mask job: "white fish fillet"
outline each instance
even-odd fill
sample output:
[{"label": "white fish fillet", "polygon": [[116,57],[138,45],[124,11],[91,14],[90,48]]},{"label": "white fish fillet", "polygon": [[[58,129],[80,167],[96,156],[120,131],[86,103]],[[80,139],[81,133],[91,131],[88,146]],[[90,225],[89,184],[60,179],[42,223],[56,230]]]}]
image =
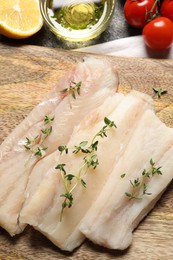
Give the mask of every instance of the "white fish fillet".
[{"label": "white fish fillet", "polygon": [[[127,148],[117,164],[115,164],[114,168],[101,192],[81,223],[80,229],[84,235],[95,243],[111,249],[125,249],[132,243],[132,233],[134,229],[145,215],[150,211],[161,195],[167,186],[171,181],[173,177],[173,129],[166,127],[156,116],[151,110],[147,110],[144,114],[139,123]],[[158,167],[161,166],[162,175],[155,174],[153,177],[147,179],[147,191],[151,195],[142,195],[142,199],[129,199],[125,193],[126,192],[131,193],[133,188],[130,182],[138,178],[141,181],[143,169],[149,170],[151,168],[150,161],[151,157]],[[143,186],[138,190],[137,194],[142,192]],[[123,173],[126,173],[126,177],[120,178]]]},{"label": "white fish fillet", "polygon": [[[79,225],[83,217],[94,202],[95,198],[99,195],[112,169],[113,164],[118,161],[126,148],[137,124],[139,119],[146,110],[151,109],[151,99],[146,95],[136,92],[132,92],[121,100],[117,107],[117,93],[112,97],[105,100],[104,104],[97,109],[93,111],[75,128],[70,140],[66,146],[73,147],[83,140],[91,140],[94,135],[102,128],[104,116],[108,117],[116,123],[118,129],[112,130],[108,133],[107,141],[103,139],[99,140],[98,157],[100,163],[95,170],[89,170],[86,176],[87,187],[86,189],[80,186],[74,191],[74,205],[69,209],[65,209],[62,222],[60,222],[62,199],[60,195],[64,193],[64,188],[60,174],[55,168],[58,162],[54,161],[56,157],[52,158],[52,168],[44,172],[35,171],[37,164],[33,169],[27,191],[27,198],[20,214],[20,222],[32,225],[44,234],[55,244],[63,250],[71,251],[82,243],[85,238],[79,230]],[[76,166],[79,168],[83,163],[83,155],[79,154],[77,156],[72,153],[67,156],[62,156],[61,161],[67,165],[67,168],[70,173],[76,174]],[[39,164],[43,163],[40,170],[43,170],[45,163],[43,162],[49,158],[42,159]],[[41,175],[38,183],[36,175]],[[37,188],[34,191],[33,186]],[[51,163],[49,160],[49,168]],[[34,179],[36,183],[34,186]]]},{"label": "white fish fillet", "polygon": [[[21,232],[25,225],[18,225],[18,216],[24,201],[24,191],[26,188],[29,176],[33,167],[40,157],[33,157],[28,161],[29,156],[24,146],[27,137],[33,139],[40,134],[44,126],[44,122],[43,122],[45,114],[49,113],[55,116],[52,126],[53,131],[49,137],[44,141],[44,145],[49,148],[44,152],[44,156],[56,150],[60,143],[61,142],[66,143],[69,139],[75,125],[84,117],[87,112],[101,104],[106,96],[111,96],[116,92],[118,84],[118,78],[116,73],[110,64],[105,60],[91,58],[87,58],[85,62],[80,63],[61,79],[57,86],[42,103],[37,106],[31,113],[9,136],[2,144],[0,148],[0,153],[3,155],[0,166],[0,183],[1,189],[0,194],[4,195],[0,202],[0,225],[8,231],[12,235],[14,235]],[[75,100],[71,98],[71,103],[72,109],[70,108],[68,95],[63,99],[61,90],[68,88],[72,81],[77,83],[82,80],[81,93]],[[9,184],[7,180],[5,186],[3,182],[4,179],[9,180],[10,178]],[[7,215],[11,217],[6,218]]]},{"label": "white fish fillet", "polygon": [[[116,92],[118,85],[118,76],[111,66],[105,59],[87,58],[84,63],[80,63],[67,74],[48,95],[10,135],[0,146],[1,159],[0,164],[0,225],[8,231],[12,236],[23,231],[27,224],[31,225],[47,237],[62,250],[71,251],[80,245],[86,237],[95,243],[111,249],[126,249],[132,242],[132,235],[133,231],[146,214],[150,211],[173,178],[173,130],[161,122],[153,112],[152,99],[147,95],[134,91],[125,96]],[[96,169],[89,168],[82,178],[86,181],[86,188],[79,184],[73,192],[74,200],[71,208],[65,208],[61,219],[63,197],[61,195],[66,192],[60,171],[56,168],[57,164],[65,163],[67,173],[76,175],[84,160],[85,154],[81,153],[73,154],[74,147],[82,141],[90,141],[103,126],[105,116],[114,121],[117,127],[109,130],[105,138],[97,137],[99,143],[97,153],[99,163]],[[36,139],[35,147],[48,147],[40,157],[30,156],[24,145],[27,137],[33,139],[40,134],[44,126],[44,117],[47,113],[55,117],[51,124],[52,128],[51,134],[40,145],[40,137]],[[76,94],[76,100],[70,95],[65,94],[61,90],[68,88],[70,84],[82,82],[80,95]],[[67,145],[69,152],[60,156],[57,148],[61,145]],[[160,167],[162,174],[151,174],[152,167]],[[142,175],[144,169],[150,173],[148,178]],[[138,185],[134,186],[136,181]]]},{"label": "white fish fillet", "polygon": [[[44,120],[44,116],[51,113],[61,101],[62,101],[63,97],[60,91],[62,89],[61,82],[58,83],[56,87],[53,88],[43,101],[38,104],[22,122],[16,127],[2,143],[0,147],[1,157],[1,161],[3,161],[10,151],[14,149],[14,147],[25,134],[26,137],[26,133],[28,132],[28,129],[34,129],[37,124],[38,124]],[[72,75],[70,72],[69,75],[65,78],[62,79],[65,81],[67,82],[63,82],[63,86],[68,86],[70,79]]]},{"label": "white fish fillet", "polygon": [[[118,85],[118,78],[117,73],[109,63],[105,59],[89,58],[91,57],[85,59],[85,61],[77,64],[69,73],[64,76],[50,92],[44,100],[34,108],[31,112],[12,132],[3,142],[0,147],[1,161],[7,156],[9,151],[14,150],[14,146],[18,144],[19,140],[25,138],[28,131],[34,129],[34,132],[38,124],[41,128],[45,115],[53,112],[56,113],[54,110],[58,107],[64,97],[60,91],[69,87],[72,82],[76,82],[82,81],[81,96],[78,96],[78,102],[72,99],[71,104],[73,107],[73,113],[69,107],[69,103],[66,109],[66,115],[71,117],[71,114],[75,114],[79,109],[80,105],[84,106],[82,111],[81,109],[81,114],[85,116],[85,110],[88,111],[91,105],[93,108],[98,104],[102,103],[103,94],[104,96],[115,93],[117,89]],[[57,113],[62,113],[62,109],[64,111],[65,107],[68,102],[67,97],[62,105],[58,108]],[[68,119],[64,119],[64,122],[61,118],[61,124],[68,122]],[[100,91],[98,90],[103,90],[102,95],[94,92]],[[88,102],[88,107],[87,105],[85,109],[85,104]],[[53,134],[51,139],[55,139]],[[53,133],[55,131],[53,127]],[[98,102],[96,104],[93,102]],[[78,120],[80,123],[80,118]],[[53,123],[56,125],[56,122]]]},{"label": "white fish fillet", "polygon": [[[27,205],[35,192],[37,192],[37,188],[40,184],[44,177],[47,171],[49,171],[52,166],[57,163],[58,154],[57,149],[56,151],[45,157],[37,163],[33,169],[29,179],[25,194],[26,198],[24,206],[25,205]],[[113,110],[117,107],[124,97],[122,94],[117,93],[117,94],[112,97],[108,97],[104,103],[104,106],[100,106],[98,109],[94,110],[89,114],[88,119],[86,115],[83,121],[82,119],[82,123],[80,123],[80,127],[82,124],[84,134],[87,130],[87,133],[89,136],[88,127],[91,128],[99,119],[99,114],[107,114],[113,112]],[[77,136],[77,143],[80,137],[81,136]],[[106,108],[106,113],[105,111]],[[77,128],[76,126],[75,129]]]}]

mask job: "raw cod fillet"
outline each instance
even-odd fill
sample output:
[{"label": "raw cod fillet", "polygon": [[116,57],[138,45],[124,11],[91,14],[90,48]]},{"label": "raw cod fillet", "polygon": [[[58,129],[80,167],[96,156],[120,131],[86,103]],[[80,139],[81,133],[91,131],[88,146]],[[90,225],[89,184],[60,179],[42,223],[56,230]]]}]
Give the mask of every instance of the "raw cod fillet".
[{"label": "raw cod fillet", "polygon": [[[80,63],[65,76],[49,94],[47,98],[36,107],[30,114],[9,136],[2,144],[0,148],[0,152],[3,156],[0,165],[0,183],[1,187],[0,192],[0,225],[8,231],[12,235],[19,233],[24,229],[25,225],[19,225],[18,219],[21,208],[24,202],[24,191],[25,191],[29,176],[35,164],[43,157],[55,151],[61,142],[66,143],[69,139],[75,125],[92,109],[103,103],[105,96],[111,96],[116,92],[118,84],[118,78],[116,73],[110,64],[104,60],[88,58],[84,62]],[[48,147],[48,149],[42,152],[42,156],[31,156],[25,148],[26,137],[32,140],[36,138],[35,148],[39,147],[40,138],[35,137],[40,136],[41,130],[45,127],[44,122],[44,118],[46,114],[49,114],[56,117],[52,123],[52,132],[44,141],[40,146],[41,148]],[[60,91],[68,87],[73,82],[77,83],[81,81],[82,82],[80,94],[76,99],[71,98],[69,105],[69,96]]]},{"label": "raw cod fillet", "polygon": [[[63,124],[76,113],[80,108],[81,115],[81,119],[85,115],[85,111],[87,111],[102,103],[103,101],[103,96],[111,95],[117,91],[118,85],[118,78],[117,73],[108,62],[104,59],[89,58],[85,58],[85,61],[78,64],[67,74],[61,79],[59,81],[55,87],[51,90],[43,101],[34,108],[31,112],[12,132],[3,142],[0,147],[1,157],[2,162],[7,155],[8,157],[8,152],[13,151],[15,146],[17,146],[14,150],[18,150],[18,144],[21,139],[25,138],[28,133],[28,131],[32,131],[36,132],[35,128],[38,128],[38,132],[43,125],[44,115],[55,113],[57,108],[57,113],[61,113],[66,108],[65,114],[66,114],[67,119],[61,119],[61,124]],[[81,94],[78,98],[78,101],[71,99],[71,105],[73,108],[72,112],[69,106],[69,99],[64,99],[65,95],[61,91],[66,88],[70,86],[72,82],[78,83],[78,82],[82,81]],[[83,107],[83,110],[81,110],[81,103]],[[53,124],[56,125],[56,119]],[[84,107],[87,102],[88,106]],[[78,122],[80,122],[80,118],[79,116]],[[54,135],[50,138],[53,139]],[[61,104],[62,100],[64,104]],[[55,131],[55,128],[52,129]]]},{"label": "raw cod fillet", "polygon": [[[173,129],[166,127],[156,116],[153,111],[147,110],[142,116],[134,133],[125,151],[121,157],[118,163],[115,164],[109,177],[101,192],[81,223],[80,228],[81,232],[89,239],[95,243],[111,249],[125,249],[132,243],[132,232],[143,218],[152,209],[159,198],[173,178]],[[151,159],[156,168],[161,167],[160,170],[162,174],[155,174],[149,177],[143,177],[142,172],[145,170],[151,173],[152,166]],[[135,180],[141,183],[140,185],[135,188],[133,187]],[[130,197],[132,194],[135,198]]]},{"label": "raw cod fillet", "polygon": [[[0,225],[8,231],[12,236],[21,232],[28,223],[47,237],[62,250],[71,251],[80,245],[86,237],[95,243],[113,249],[125,249],[132,243],[132,232],[142,219],[153,207],[172,179],[173,175],[173,129],[166,127],[153,112],[152,99],[147,95],[134,91],[125,96],[116,92],[118,84],[118,78],[111,65],[105,60],[87,58],[84,63],[80,63],[61,79],[57,85],[49,94],[9,136],[1,145],[0,152],[3,156],[0,165]],[[89,168],[86,174],[82,176],[86,183],[86,188],[82,185],[77,185],[73,192],[74,201],[72,207],[62,210],[63,195],[66,192],[60,170],[55,168],[63,162],[68,173],[78,177],[78,170],[84,162],[84,153],[73,154],[73,150],[82,140],[90,143],[93,137],[103,126],[105,116],[114,121],[117,127],[109,129],[105,138],[97,137],[98,145],[97,154],[99,163],[95,169]],[[46,114],[55,116],[51,123],[52,131],[41,143],[40,131],[45,127],[44,120]],[[35,139],[34,148],[49,148],[41,152],[42,156],[32,156],[25,148],[26,138]],[[80,95],[76,94],[76,99],[61,90],[81,81]],[[68,153],[60,155],[56,148],[61,145],[66,145],[69,149]],[[74,178],[71,185],[75,184]]]},{"label": "raw cod fillet", "polygon": [[[151,98],[145,94],[139,93],[134,91],[126,96],[120,98],[119,93],[106,99],[103,105],[92,111],[82,120],[80,124],[76,126],[66,147],[73,147],[83,141],[87,140],[91,141],[92,137],[102,128],[104,121],[104,117],[108,117],[115,122],[118,128],[109,130],[108,135],[106,139],[99,139],[98,153],[99,164],[95,170],[91,169],[88,170],[85,180],[87,184],[87,188],[80,186],[74,191],[74,205],[69,209],[64,209],[62,221],[60,220],[62,205],[62,200],[61,196],[64,192],[64,188],[61,176],[59,171],[55,169],[57,164],[61,162],[67,165],[67,171],[76,175],[76,168],[83,164],[83,154],[76,155],[73,153],[61,157],[60,162],[58,160],[58,153],[50,158],[50,156],[43,159],[36,165],[32,171],[26,192],[26,199],[19,218],[20,223],[25,223],[29,224],[47,236],[55,245],[64,250],[71,251],[82,243],[85,237],[79,230],[80,223],[91,206],[102,190],[112,170],[112,166],[119,161],[119,159],[126,149],[140,118],[146,111],[151,109]],[[41,176],[37,180],[37,175]],[[40,171],[37,166],[39,163]],[[45,166],[47,162],[49,167]]]},{"label": "raw cod fillet", "polygon": [[[34,193],[37,192],[37,189],[42,181],[47,171],[48,172],[49,171],[52,166],[52,165],[57,164],[59,155],[58,154],[57,149],[56,151],[45,157],[37,163],[33,169],[31,174],[29,180],[25,193],[25,198],[26,196],[24,207],[30,202]],[[104,106],[99,107],[96,111],[94,110],[89,114],[88,121],[87,120],[86,116],[85,119],[81,122],[84,122],[83,127],[85,128],[82,130],[88,129],[89,125],[88,122],[92,120],[98,121],[97,117],[99,116],[98,111],[104,113],[103,108],[107,110],[107,113],[111,111],[117,107],[124,97],[122,94],[116,93],[117,94],[112,97],[108,97],[106,101],[104,102]],[[63,142],[61,145],[64,144]]]}]

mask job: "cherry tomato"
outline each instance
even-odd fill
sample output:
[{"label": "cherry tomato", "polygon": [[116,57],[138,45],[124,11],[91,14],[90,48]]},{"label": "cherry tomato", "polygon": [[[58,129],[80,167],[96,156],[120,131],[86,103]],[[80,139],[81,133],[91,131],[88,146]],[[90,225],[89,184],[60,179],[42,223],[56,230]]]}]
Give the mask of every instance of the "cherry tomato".
[{"label": "cherry tomato", "polygon": [[[128,23],[132,26],[138,28],[143,28],[144,26],[151,17],[149,12],[151,12],[151,10],[153,15],[157,13],[158,8],[157,3],[155,6],[155,0],[128,0],[125,2],[124,9],[124,15]],[[153,11],[152,10],[153,7]]]},{"label": "cherry tomato", "polygon": [[159,17],[157,18],[156,18],[144,26],[146,27],[143,28],[143,32],[142,32],[145,44],[152,49],[159,50],[163,50],[168,48],[172,45],[173,39],[173,22],[169,19],[165,17]]},{"label": "cherry tomato", "polygon": [[161,6],[160,12],[162,17],[163,16],[166,17],[172,20],[173,22],[173,0],[164,0]]}]

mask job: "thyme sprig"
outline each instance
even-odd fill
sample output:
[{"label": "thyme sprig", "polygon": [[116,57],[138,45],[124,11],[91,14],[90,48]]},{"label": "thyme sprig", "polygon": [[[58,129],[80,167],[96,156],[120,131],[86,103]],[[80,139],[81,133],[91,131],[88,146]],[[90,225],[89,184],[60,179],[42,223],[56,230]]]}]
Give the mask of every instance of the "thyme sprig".
[{"label": "thyme sprig", "polygon": [[45,151],[49,148],[47,147],[42,147],[44,148],[37,147],[34,151],[34,156],[42,157],[43,155],[43,151]]},{"label": "thyme sprig", "polygon": [[64,89],[60,92],[65,93],[68,95],[68,99],[70,107],[71,109],[72,107],[70,96],[72,96],[73,99],[76,99],[76,96],[81,94],[80,93],[82,83],[81,81],[77,83],[76,83],[72,81],[69,87]]},{"label": "thyme sprig", "polygon": [[[163,168],[161,166],[157,167],[155,165],[155,161],[154,163],[152,159],[150,160],[151,170],[151,175],[154,176],[155,174],[160,175],[162,175],[162,173],[160,169]],[[144,172],[143,173],[144,175]]]},{"label": "thyme sprig", "polygon": [[153,89],[154,93],[159,97],[157,98],[161,98],[162,95],[167,94],[168,91],[165,89],[153,87]]},{"label": "thyme sprig", "polygon": [[64,151],[67,155],[68,151],[68,148],[65,144],[65,146],[59,146],[58,149],[60,153],[60,156]]},{"label": "thyme sprig", "polygon": [[[162,175],[161,168],[161,166],[159,167],[156,166],[152,159],[150,159],[150,168],[148,172],[145,168],[143,171],[140,178],[139,177],[133,180],[130,180],[130,182],[132,190],[131,192],[125,192],[125,195],[130,199],[142,199],[144,195],[152,195],[152,193],[150,192],[148,192],[148,188],[147,184],[149,180],[150,179],[155,175]],[[122,174],[121,177],[122,178],[124,178],[126,174]]]},{"label": "thyme sprig", "polygon": [[45,114],[44,121],[45,126],[46,125],[54,121],[55,117],[56,116],[46,115]]},{"label": "thyme sprig", "polygon": [[55,117],[50,115],[45,115],[44,120],[44,126],[47,126],[42,129],[41,128],[41,133],[32,139],[31,139],[27,137],[26,136],[26,140],[24,145],[25,149],[31,153],[31,157],[30,155],[29,160],[33,155],[38,157],[42,157],[44,153],[48,148],[49,147],[45,147],[44,144],[45,139],[52,133],[52,127],[51,123],[52,123]]},{"label": "thyme sprig", "polygon": [[[84,188],[88,187],[84,179],[85,176],[90,168],[94,170],[95,170],[99,163],[98,157],[96,152],[97,152],[99,142],[98,137],[103,138],[107,137],[107,131],[111,129],[112,128],[116,128],[116,126],[114,122],[105,117],[104,120],[105,125],[97,132],[91,141],[92,142],[84,141],[80,142],[79,145],[74,146],[72,150],[72,153],[76,155],[76,154],[80,153],[85,154],[83,158],[83,162],[79,169],[76,170],[75,174],[67,173],[66,166],[66,164],[62,163],[60,163],[54,168],[60,171],[61,176],[63,183],[65,191],[64,193],[59,196],[63,198],[63,199],[60,217],[60,221],[62,221],[62,219],[63,213],[65,208],[71,208],[73,204],[74,201],[73,192],[80,183]],[[60,146],[59,145],[58,150],[60,153],[60,158],[63,153],[67,155],[69,153],[69,149],[66,145],[64,146]]]},{"label": "thyme sprig", "polygon": [[38,141],[39,135],[38,135],[32,139],[29,139],[27,136],[26,139],[24,146],[26,150],[31,150],[31,146],[32,147],[36,145]]},{"label": "thyme sprig", "polygon": [[55,116],[47,115],[45,115],[44,120],[44,126],[46,126],[42,129],[41,130],[41,143],[43,143],[46,138],[52,133],[52,125],[51,125],[55,118]]}]

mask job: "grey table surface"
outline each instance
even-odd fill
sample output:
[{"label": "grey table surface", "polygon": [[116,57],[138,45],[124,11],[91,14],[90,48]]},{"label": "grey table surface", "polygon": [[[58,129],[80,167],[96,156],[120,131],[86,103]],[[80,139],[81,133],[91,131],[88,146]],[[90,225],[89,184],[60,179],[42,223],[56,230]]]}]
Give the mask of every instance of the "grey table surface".
[{"label": "grey table surface", "polygon": [[125,0],[117,0],[116,4],[116,8],[112,21],[109,26],[103,34],[97,39],[93,40],[88,43],[78,44],[73,44],[65,43],[63,42],[59,39],[48,29],[46,25],[44,25],[40,31],[34,35],[26,39],[20,40],[15,40],[9,39],[1,35],[0,36],[0,42],[15,44],[17,43],[20,44],[28,44],[42,46],[57,48],[70,49],[78,48],[79,47],[83,47],[87,44],[91,45],[99,43],[102,43],[118,39],[137,35],[141,34],[141,30],[135,29],[129,26],[126,22],[124,18],[123,9],[123,7]]}]

